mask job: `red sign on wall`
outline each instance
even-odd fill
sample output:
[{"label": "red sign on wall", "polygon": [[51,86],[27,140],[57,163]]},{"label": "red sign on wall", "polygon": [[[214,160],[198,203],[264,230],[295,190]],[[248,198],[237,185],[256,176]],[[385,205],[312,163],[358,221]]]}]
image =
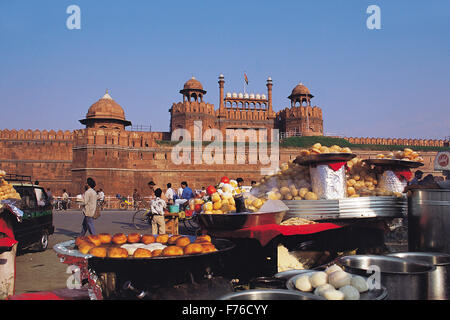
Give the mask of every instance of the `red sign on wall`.
[{"label": "red sign on wall", "polygon": [[449,162],[449,156],[445,153],[443,153],[438,156],[437,162],[439,166],[444,167],[448,166]]}]

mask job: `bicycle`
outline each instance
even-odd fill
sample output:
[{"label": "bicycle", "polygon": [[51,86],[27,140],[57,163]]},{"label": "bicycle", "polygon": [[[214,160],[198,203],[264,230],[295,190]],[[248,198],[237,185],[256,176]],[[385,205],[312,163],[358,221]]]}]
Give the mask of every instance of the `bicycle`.
[{"label": "bicycle", "polygon": [[186,204],[182,206],[181,210],[179,213],[179,220],[183,225],[187,232],[188,233],[197,235],[201,230],[200,231],[200,226],[197,212],[192,212],[189,210],[189,205],[187,202]]},{"label": "bicycle", "polygon": [[119,195],[117,195],[116,198],[119,199],[119,206],[120,210],[125,210],[129,208],[133,204],[129,201],[128,201],[126,197],[123,197]]},{"label": "bicycle", "polygon": [[141,209],[139,210],[138,210],[134,213],[132,218],[132,222],[134,226],[137,230],[143,230],[147,229],[151,227],[152,213],[151,215],[150,209]]},{"label": "bicycle", "polygon": [[56,200],[55,200],[53,204],[53,209],[57,211],[59,211],[63,210],[63,204],[62,200],[58,200],[60,199]]}]

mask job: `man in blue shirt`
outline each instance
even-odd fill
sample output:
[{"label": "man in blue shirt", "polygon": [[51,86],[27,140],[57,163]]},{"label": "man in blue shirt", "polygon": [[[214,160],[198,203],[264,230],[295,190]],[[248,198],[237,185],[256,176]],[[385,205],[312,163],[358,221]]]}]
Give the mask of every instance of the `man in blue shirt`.
[{"label": "man in blue shirt", "polygon": [[193,198],[194,198],[194,194],[191,188],[189,188],[187,182],[185,181],[184,180],[181,184],[181,186],[183,190],[181,198],[184,199],[189,200]]}]

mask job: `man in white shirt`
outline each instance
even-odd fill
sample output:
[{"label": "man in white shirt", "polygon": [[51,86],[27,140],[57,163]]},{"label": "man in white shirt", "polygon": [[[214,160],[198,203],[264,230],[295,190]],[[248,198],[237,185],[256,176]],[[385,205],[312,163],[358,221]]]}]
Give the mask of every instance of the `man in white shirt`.
[{"label": "man in white shirt", "polygon": [[165,234],[165,220],[164,216],[166,209],[166,203],[165,201],[161,199],[162,191],[159,187],[155,191],[155,199],[150,202],[150,210],[153,216],[151,221],[152,227],[152,234]]},{"label": "man in white shirt", "polygon": [[175,192],[171,187],[171,183],[168,183],[167,185],[167,189],[165,194],[166,200],[169,204],[173,204]]}]

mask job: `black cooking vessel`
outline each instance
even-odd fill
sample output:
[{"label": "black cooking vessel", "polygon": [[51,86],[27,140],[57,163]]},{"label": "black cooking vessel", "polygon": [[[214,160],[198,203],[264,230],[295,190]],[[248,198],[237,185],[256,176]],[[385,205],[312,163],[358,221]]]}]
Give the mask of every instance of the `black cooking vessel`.
[{"label": "black cooking vessel", "polygon": [[[201,281],[211,276],[218,276],[222,275],[226,268],[226,264],[232,251],[235,246],[230,240],[213,238],[212,241],[218,251],[213,252],[193,255],[173,256],[148,258],[106,258],[92,257],[88,259],[88,267],[98,275],[109,273],[115,274],[115,284],[116,288],[122,288],[123,284],[130,281],[134,288],[143,289],[148,289],[153,286],[170,286],[183,283]],[[188,236],[193,241],[195,237]]]}]

